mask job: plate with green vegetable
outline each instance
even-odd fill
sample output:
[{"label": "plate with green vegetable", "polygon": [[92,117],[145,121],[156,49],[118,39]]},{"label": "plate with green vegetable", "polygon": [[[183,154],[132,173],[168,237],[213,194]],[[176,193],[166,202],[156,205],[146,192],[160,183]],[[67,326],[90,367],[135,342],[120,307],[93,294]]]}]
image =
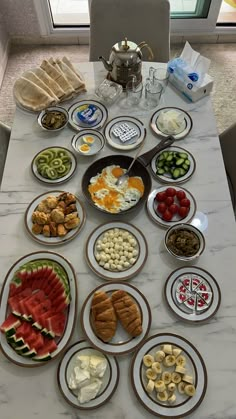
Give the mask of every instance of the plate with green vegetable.
[{"label": "plate with green vegetable", "polygon": [[167,149],[161,151],[156,154],[153,158],[151,162],[151,168],[153,176],[163,183],[172,184],[178,184],[186,182],[192,176],[195,171],[196,167],[196,162],[192,154],[188,151],[180,147],[172,146]]},{"label": "plate with green vegetable", "polygon": [[35,156],[31,164],[31,168],[34,175],[37,179],[45,183],[50,184],[60,184],[70,179],[73,175],[75,171],[77,166],[77,162],[76,158],[72,152],[67,149],[63,147],[50,147],[42,150]]}]

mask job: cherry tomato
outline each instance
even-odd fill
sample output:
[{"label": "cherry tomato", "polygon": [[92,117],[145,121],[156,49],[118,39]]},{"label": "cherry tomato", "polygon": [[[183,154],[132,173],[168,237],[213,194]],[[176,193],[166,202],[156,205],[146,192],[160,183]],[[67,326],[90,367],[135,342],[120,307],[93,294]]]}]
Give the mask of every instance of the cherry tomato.
[{"label": "cherry tomato", "polygon": [[168,206],[172,205],[174,202],[174,198],[169,196],[165,199],[165,204]]},{"label": "cherry tomato", "polygon": [[182,190],[177,191],[177,195],[176,193],[177,198],[179,201],[185,198],[186,196],[185,192]]},{"label": "cherry tomato", "polygon": [[168,207],[169,211],[173,214],[176,214],[178,212],[179,206],[178,205],[173,203],[173,204]]},{"label": "cherry tomato", "polygon": [[173,215],[167,208],[166,210],[163,215],[162,217],[164,219],[162,220],[169,221],[172,219]]},{"label": "cherry tomato", "polygon": [[186,217],[189,211],[189,209],[190,208],[186,207],[181,206],[180,208],[179,206],[178,213],[180,216],[181,217],[183,218]]},{"label": "cherry tomato", "polygon": [[165,201],[166,197],[167,198],[166,192],[164,190],[163,192],[159,192],[157,193],[155,198],[158,202],[162,202]]},{"label": "cherry tomato", "polygon": [[190,200],[186,198],[185,198],[181,200],[180,201],[180,206],[183,207],[190,207]]},{"label": "cherry tomato", "polygon": [[158,204],[157,209],[162,215],[165,211],[166,211],[167,207],[165,203],[163,202],[162,202]]},{"label": "cherry tomato", "polygon": [[176,194],[176,190],[174,188],[168,187],[170,188],[167,188],[165,192],[166,192],[167,197],[174,197]]}]

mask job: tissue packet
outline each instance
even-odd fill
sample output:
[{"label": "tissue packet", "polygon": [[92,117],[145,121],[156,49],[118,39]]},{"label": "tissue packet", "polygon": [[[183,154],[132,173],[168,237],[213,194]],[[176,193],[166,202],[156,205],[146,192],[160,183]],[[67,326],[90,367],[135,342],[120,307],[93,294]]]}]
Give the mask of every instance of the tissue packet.
[{"label": "tissue packet", "polygon": [[213,86],[213,79],[207,74],[210,64],[210,60],[207,58],[200,55],[197,51],[193,50],[188,42],[186,42],[185,46],[179,58],[169,61],[168,66],[168,70],[170,74],[169,81],[186,97],[191,101],[195,102],[205,96],[209,95],[212,90]]}]

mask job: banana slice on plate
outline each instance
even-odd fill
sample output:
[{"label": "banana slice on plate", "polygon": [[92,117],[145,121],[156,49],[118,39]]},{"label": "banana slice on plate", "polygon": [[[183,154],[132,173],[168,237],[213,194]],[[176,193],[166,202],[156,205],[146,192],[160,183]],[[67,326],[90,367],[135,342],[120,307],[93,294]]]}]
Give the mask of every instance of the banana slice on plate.
[{"label": "banana slice on plate", "polygon": [[176,388],[176,384],[172,382],[170,383],[169,383],[167,387],[169,392],[173,393],[174,391],[175,393]]},{"label": "banana slice on plate", "polygon": [[157,373],[155,372],[154,371],[152,368],[150,368],[146,370],[146,377],[150,380],[151,380],[155,381],[157,378]]},{"label": "banana slice on plate", "polygon": [[179,373],[175,372],[173,372],[172,375],[172,382],[176,384],[180,383],[182,381],[181,376]]},{"label": "banana slice on plate", "polygon": [[170,367],[174,365],[175,365],[176,361],[176,360],[175,356],[171,355],[167,355],[164,360],[163,363],[165,366]]},{"label": "banana slice on plate", "polygon": [[159,362],[163,362],[164,359],[166,355],[164,351],[160,350],[161,351],[157,351],[155,355],[155,360]]},{"label": "banana slice on plate", "polygon": [[185,367],[186,363],[186,357],[182,355],[179,355],[176,359],[176,365],[179,366]]},{"label": "banana slice on plate", "polygon": [[187,384],[184,389],[185,394],[192,397],[195,395],[196,390],[194,386],[195,385],[189,384]]},{"label": "banana slice on plate", "polygon": [[178,348],[174,348],[173,350],[173,354],[176,358],[181,354],[182,350],[183,349]]},{"label": "banana slice on plate", "polygon": [[149,394],[153,392],[152,391],[154,390],[154,381],[153,380],[149,380],[147,386],[146,385],[146,390]]},{"label": "banana slice on plate", "polygon": [[179,381],[178,387],[178,391],[180,394],[184,394],[185,393],[184,388],[185,390],[186,383],[182,381],[180,383]]},{"label": "banana slice on plate", "polygon": [[189,384],[193,384],[193,377],[189,375],[185,375],[187,374],[183,375],[182,380],[187,383]]},{"label": "banana slice on plate", "polygon": [[176,395],[174,393],[169,397],[168,398],[168,403],[172,404],[175,403],[176,399]]},{"label": "banana slice on plate", "polygon": [[153,371],[157,374],[161,374],[162,372],[162,367],[160,362],[155,362],[151,365],[153,366],[151,367]]},{"label": "banana slice on plate", "polygon": [[154,386],[155,384],[155,388],[157,392],[164,392],[166,388],[166,386],[163,380],[157,380],[156,382],[155,380]]},{"label": "banana slice on plate", "polygon": [[157,395],[157,399],[163,402],[164,402],[168,400],[168,395],[167,391],[162,391],[164,392],[158,392]]},{"label": "banana slice on plate", "polygon": [[170,372],[166,371],[165,371],[162,373],[162,377],[161,375],[162,380],[166,385],[171,383],[172,376]]},{"label": "banana slice on plate", "polygon": [[144,355],[143,360],[144,365],[147,367],[151,367],[153,362],[154,362],[154,357],[152,355],[148,354],[146,355]]},{"label": "banana slice on plate", "polygon": [[181,366],[176,366],[175,371],[176,372],[180,374],[186,374],[187,371],[185,370],[187,369]]},{"label": "banana slice on plate", "polygon": [[171,355],[172,353],[172,345],[168,344],[163,345],[161,346],[161,350],[166,354],[167,354]]}]

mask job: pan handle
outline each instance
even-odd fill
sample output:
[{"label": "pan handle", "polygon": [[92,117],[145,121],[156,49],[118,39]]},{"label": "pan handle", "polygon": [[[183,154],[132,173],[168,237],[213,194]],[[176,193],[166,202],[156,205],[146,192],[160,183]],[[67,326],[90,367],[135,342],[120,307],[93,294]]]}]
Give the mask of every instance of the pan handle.
[{"label": "pan handle", "polygon": [[158,152],[166,148],[172,144],[175,140],[176,139],[172,136],[167,136],[169,137],[164,138],[159,144],[147,152],[138,157],[138,159],[137,160],[142,163],[145,167],[149,165],[152,159],[155,155]]}]

